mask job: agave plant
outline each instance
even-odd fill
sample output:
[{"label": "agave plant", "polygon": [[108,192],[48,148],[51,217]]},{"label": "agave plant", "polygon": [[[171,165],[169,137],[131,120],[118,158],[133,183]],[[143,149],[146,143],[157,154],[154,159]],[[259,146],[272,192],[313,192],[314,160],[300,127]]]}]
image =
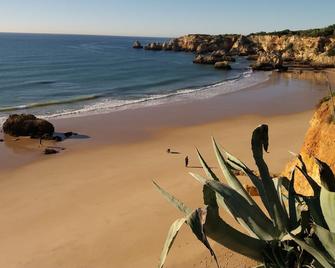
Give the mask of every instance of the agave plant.
[{"label": "agave plant", "polygon": [[[192,209],[159,186],[155,181],[154,184],[161,194],[185,216],[174,222],[171,226],[162,251],[158,267],[163,267],[168,253],[182,225],[186,223],[192,230],[195,235],[208,249],[219,267],[219,263],[207,237],[232,250],[260,262],[262,267],[335,267],[335,180],[334,175],[328,165],[320,160],[316,159],[320,172],[321,186],[308,175],[306,167],[301,156],[297,155],[301,165],[296,167],[292,172],[291,179],[284,177],[272,178],[263,157],[263,151],[268,151],[268,125],[261,125],[253,131],[251,142],[254,159],[259,171],[259,177],[241,161],[225,150],[213,139],[213,147],[221,170],[226,182],[220,181],[219,177],[213,172],[197,149],[197,154],[207,177],[192,173],[189,174],[203,185],[203,196],[204,204],[203,208]],[[266,211],[263,211],[249,194],[235,174],[235,170],[243,172],[257,189]],[[298,194],[294,188],[295,175],[297,171],[301,172],[314,190],[314,195],[309,197]],[[226,210],[246,231],[241,233],[220,217],[219,206]]]}]

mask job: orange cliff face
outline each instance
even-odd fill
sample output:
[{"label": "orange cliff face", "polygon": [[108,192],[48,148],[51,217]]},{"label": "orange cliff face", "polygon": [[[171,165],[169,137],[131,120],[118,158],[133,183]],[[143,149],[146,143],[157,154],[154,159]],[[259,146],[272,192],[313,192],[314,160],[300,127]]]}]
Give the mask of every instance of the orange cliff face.
[{"label": "orange cliff face", "polygon": [[[335,174],[335,123],[332,119],[333,113],[332,109],[333,109],[331,100],[329,100],[321,103],[315,112],[310,122],[310,126],[306,134],[300,154],[301,154],[306,165],[310,175],[319,183],[320,181],[318,167],[313,157],[315,157],[328,164]],[[297,170],[296,175],[296,181],[295,188],[297,192],[310,195],[314,194],[307,182]],[[297,160],[294,160],[286,166],[284,173],[285,176],[289,177],[293,167],[298,164]],[[335,97],[333,97],[333,98],[335,102]]]},{"label": "orange cliff face", "polygon": [[306,62],[310,62],[317,65],[334,65],[335,61],[335,56],[334,52],[335,46],[335,37],[308,37],[293,35],[285,35],[281,36],[273,35],[253,35],[248,37],[262,49],[262,50],[270,52],[271,51],[279,51],[283,52],[282,56],[283,60],[294,61]]},{"label": "orange cliff face", "polygon": [[285,62],[295,62],[308,64],[321,67],[331,67],[335,65],[335,36],[323,37],[313,37],[294,35],[262,35],[256,34],[247,36],[239,35],[215,35],[189,34],[172,40],[169,42],[171,50],[196,52],[202,54],[210,53],[219,51],[223,51],[228,55],[239,55],[244,56],[259,55],[264,52],[269,53],[279,53]]}]

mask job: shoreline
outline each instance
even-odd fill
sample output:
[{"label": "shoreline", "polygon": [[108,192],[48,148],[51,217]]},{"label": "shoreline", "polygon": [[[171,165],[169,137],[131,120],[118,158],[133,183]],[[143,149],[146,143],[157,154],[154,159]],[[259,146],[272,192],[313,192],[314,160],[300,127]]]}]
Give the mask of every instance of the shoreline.
[{"label": "shoreline", "polygon": [[[61,154],[66,154],[72,150],[79,150],[83,148],[91,148],[109,145],[133,143],[146,140],[163,130],[205,124],[222,120],[228,120],[244,116],[276,116],[299,113],[313,109],[317,101],[323,97],[327,92],[322,82],[322,75],[318,72],[306,72],[272,73],[266,81],[241,90],[204,99],[182,100],[162,104],[112,112],[103,114],[66,118],[57,118],[49,120],[55,125],[57,132],[73,131],[81,135],[59,143],[50,144],[66,148]],[[0,144],[5,149],[0,151],[0,170],[10,170],[46,158],[42,153],[44,147],[39,145],[39,141],[21,137],[19,141],[11,137],[5,137],[5,142]],[[285,110],[282,109],[282,103],[285,103]]]},{"label": "shoreline", "polygon": [[[27,113],[32,113],[39,117],[49,120],[70,119],[98,115],[108,114],[125,110],[141,109],[153,106],[168,105],[175,102],[179,102],[183,101],[187,102],[191,102],[195,100],[202,99],[212,98],[216,96],[228,94],[248,88],[266,82],[269,78],[271,72],[261,72],[253,73],[251,69],[246,69],[236,77],[231,77],[212,83],[199,86],[193,86],[183,87],[175,90],[175,92],[163,94],[156,93],[158,94],[146,98],[131,100],[114,100],[116,102],[120,101],[124,103],[119,103],[114,106],[109,104],[100,106],[102,103],[113,101],[108,98],[108,94],[95,94],[72,98],[74,99],[52,101],[22,105],[5,107],[0,109],[0,113],[3,112],[20,113],[20,111]],[[61,112],[49,115],[45,114],[37,115],[38,111],[30,110],[29,109],[59,105],[71,103],[79,103],[90,99],[98,101],[95,103],[89,103],[87,108],[79,108],[76,110],[65,112]],[[2,114],[0,117],[0,125],[4,122],[5,118]],[[232,81],[236,84],[229,85]]]}]

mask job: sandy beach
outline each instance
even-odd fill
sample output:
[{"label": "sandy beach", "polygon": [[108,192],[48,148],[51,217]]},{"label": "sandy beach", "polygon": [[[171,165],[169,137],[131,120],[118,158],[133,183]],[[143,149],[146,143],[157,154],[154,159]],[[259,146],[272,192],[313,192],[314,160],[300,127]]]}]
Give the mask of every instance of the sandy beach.
[{"label": "sandy beach", "polygon": [[[291,156],[288,151],[299,151],[315,106],[319,99],[327,93],[320,75],[312,72],[298,73],[274,74],[269,81],[246,90],[205,100],[197,100],[191,103],[179,103],[141,109],[116,112],[110,114],[68,119],[56,119],[52,121],[56,126],[57,131],[74,131],[80,134],[81,139],[70,139],[58,145],[67,148],[56,156],[41,156],[41,148],[36,142],[28,145],[29,141],[19,140],[20,146],[11,139],[2,144],[0,183],[0,206],[2,213],[0,217],[0,267],[13,268],[31,268],[156,267],[162,246],[171,223],[181,215],[163,199],[150,182],[155,179],[159,184],[194,208],[202,205],[202,187],[189,176],[188,172],[202,173],[195,155],[195,146],[201,151],[215,171],[219,172],[209,137],[213,136],[228,150],[254,168],[250,147],[250,136],[253,129],[262,122],[268,124],[270,131],[270,147],[266,159],[273,173],[280,173]],[[185,226],[177,239],[165,267],[216,267],[209,254]],[[211,242],[223,267],[250,267],[256,263]],[[187,154],[190,159],[190,167],[185,169],[183,160]],[[166,154],[167,147],[176,153]],[[228,221],[234,224],[233,218]]]}]

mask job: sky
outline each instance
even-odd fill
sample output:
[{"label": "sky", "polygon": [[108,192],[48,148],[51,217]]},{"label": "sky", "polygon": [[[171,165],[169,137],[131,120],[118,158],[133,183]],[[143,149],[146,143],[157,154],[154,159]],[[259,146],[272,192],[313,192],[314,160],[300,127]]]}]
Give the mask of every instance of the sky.
[{"label": "sky", "polygon": [[335,0],[203,0],[75,0],[0,0],[0,32],[51,33],[108,35],[175,37],[190,33],[204,33],[211,34],[234,33],[247,34],[253,32],[282,30],[288,28],[294,30],[327,26],[335,23]]}]

